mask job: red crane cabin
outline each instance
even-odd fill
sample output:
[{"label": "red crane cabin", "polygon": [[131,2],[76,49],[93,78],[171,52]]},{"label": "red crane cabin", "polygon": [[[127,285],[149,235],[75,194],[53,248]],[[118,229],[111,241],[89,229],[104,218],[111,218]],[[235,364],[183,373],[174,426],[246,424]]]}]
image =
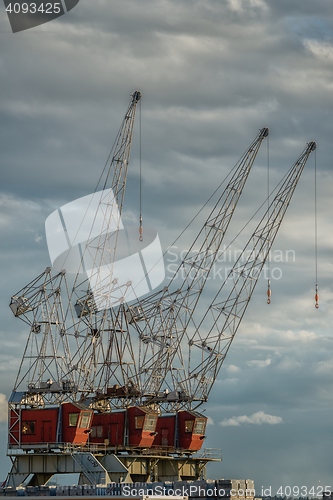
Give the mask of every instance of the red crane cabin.
[{"label": "red crane cabin", "polygon": [[118,411],[120,412],[104,413],[95,413],[93,417],[90,436],[90,443],[101,443],[111,447],[124,446],[124,441],[125,421],[126,415],[125,411]]},{"label": "red crane cabin", "polygon": [[153,447],[164,447],[171,448],[169,447],[175,448],[175,437],[176,419],[176,415],[161,415],[163,416],[158,416],[156,428],[156,435],[153,442]]},{"label": "red crane cabin", "polygon": [[57,441],[57,427],[59,410],[56,408],[51,408],[47,409],[42,408],[38,409],[31,409],[11,410],[9,416],[9,446],[23,446],[31,444],[56,443]]},{"label": "red crane cabin", "polygon": [[64,403],[61,405],[62,411],[62,441],[65,443],[86,444],[88,439],[89,433],[91,428],[91,424],[93,416],[93,410],[71,403]]},{"label": "red crane cabin", "polygon": [[152,446],[156,433],[156,427],[158,414],[151,411],[152,410],[139,407],[130,407],[127,409],[128,425],[128,445],[131,447],[140,447],[149,448]]},{"label": "red crane cabin", "polygon": [[179,448],[187,450],[196,451],[200,450],[202,446],[205,436],[205,431],[207,422],[207,418],[201,414],[193,411],[178,411],[178,426]]}]

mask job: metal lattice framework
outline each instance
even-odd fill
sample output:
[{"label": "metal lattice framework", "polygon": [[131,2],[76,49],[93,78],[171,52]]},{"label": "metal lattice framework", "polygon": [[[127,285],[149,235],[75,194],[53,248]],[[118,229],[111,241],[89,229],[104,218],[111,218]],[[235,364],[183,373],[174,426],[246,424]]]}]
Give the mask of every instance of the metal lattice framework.
[{"label": "metal lattice framework", "polygon": [[[15,316],[30,324],[30,332],[13,392],[22,392],[22,404],[40,406],[67,401],[78,401],[94,393],[98,400],[106,393],[111,380],[115,388],[115,405],[122,407],[122,402],[129,393],[138,394],[138,372],[132,339],[128,327],[128,307],[122,298],[131,287],[129,282],[123,283],[112,279],[113,265],[117,257],[118,234],[123,230],[121,218],[137,103],[141,100],[141,93],[137,91],[131,96],[131,101],[125,115],[94,197],[87,206],[68,250],[55,260],[53,269],[49,268],[11,298],[10,306]],[[108,294],[108,300],[113,297],[120,304],[115,308],[103,309],[103,303],[104,289]],[[90,224],[83,242],[78,232],[86,223],[87,218]],[[62,270],[53,276],[54,268],[60,265]],[[95,286],[95,295],[91,289],[92,281]],[[76,265],[76,273],[73,274],[73,261]],[[100,268],[104,273],[101,277]]]},{"label": "metal lattice framework", "polygon": [[[20,393],[20,404],[37,407],[67,401],[88,403],[95,409],[107,411],[113,408],[125,408],[131,405],[150,405],[161,410],[172,411],[182,408],[193,409],[206,401],[241,321],[308,157],[315,148],[315,143],[309,143],[289,172],[265,214],[230,272],[222,284],[217,282],[214,298],[204,308],[202,300],[204,290],[222,246],[223,240],[262,142],[268,135],[268,128],[262,129],[231,172],[227,186],[222,190],[222,184],[216,191],[217,201],[182,261],[169,285],[140,299],[131,280],[119,280],[116,275],[116,261],[123,257],[121,241],[129,237],[122,225],[121,218],[136,109],[142,95],[137,90],[133,95],[104,171],[99,189],[91,200],[67,250],[57,257],[50,268],[12,297],[10,306],[14,314],[29,324],[30,332],[13,393]],[[90,225],[83,238],[79,234],[82,227],[87,225],[87,219]],[[59,218],[62,225],[66,224],[65,209]],[[77,264],[76,273],[72,272],[73,262]],[[176,278],[183,275],[182,283]],[[70,230],[66,238],[70,241]]]}]

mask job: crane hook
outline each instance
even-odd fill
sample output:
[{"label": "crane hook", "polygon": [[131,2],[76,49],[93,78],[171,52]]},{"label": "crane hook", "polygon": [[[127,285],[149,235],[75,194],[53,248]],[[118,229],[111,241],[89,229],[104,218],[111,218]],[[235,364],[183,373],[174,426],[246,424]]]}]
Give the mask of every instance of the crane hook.
[{"label": "crane hook", "polygon": [[315,308],[318,309],[319,307],[319,302],[318,304],[319,299],[318,288],[318,284],[316,284],[315,302]]},{"label": "crane hook", "polygon": [[139,236],[140,234],[139,239],[141,241],[143,241],[143,233],[142,220],[142,216],[140,213],[140,220],[139,218],[140,223],[139,228]]},{"label": "crane hook", "polygon": [[271,296],[271,290],[270,285],[270,281],[268,278],[268,282],[267,297],[268,297],[267,302],[268,306],[271,302],[270,298]]}]

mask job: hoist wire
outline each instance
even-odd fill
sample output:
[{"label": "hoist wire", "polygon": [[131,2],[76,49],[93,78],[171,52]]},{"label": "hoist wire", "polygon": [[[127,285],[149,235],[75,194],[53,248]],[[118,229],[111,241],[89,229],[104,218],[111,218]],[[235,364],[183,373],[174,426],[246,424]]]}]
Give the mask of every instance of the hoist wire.
[{"label": "hoist wire", "polygon": [[139,191],[140,189],[139,197],[140,215],[141,217],[142,211],[142,122],[141,103],[141,99],[139,102],[139,178],[140,176],[139,185]]},{"label": "hoist wire", "polygon": [[[268,225],[270,222],[270,159],[269,140],[269,135],[267,138],[267,208],[268,206],[267,211]],[[269,273],[270,263],[270,255],[268,255],[267,262],[268,271]]]},{"label": "hoist wire", "polygon": [[142,241],[143,239],[142,216],[142,122],[141,103],[141,99],[139,102],[139,214],[140,212],[139,219],[139,240]]},{"label": "hoist wire", "polygon": [[315,306],[317,310],[319,308],[319,304],[318,302],[319,298],[318,291],[318,231],[317,208],[317,164],[316,151],[315,149],[314,163],[315,161],[314,170],[314,210],[315,224],[314,226],[315,232],[315,283],[316,281],[315,288]]},{"label": "hoist wire", "polygon": [[315,169],[314,190],[314,200],[315,208],[314,206],[315,214],[315,269],[316,285],[318,282],[318,234],[317,213],[317,169],[316,154],[316,150],[315,153]]}]

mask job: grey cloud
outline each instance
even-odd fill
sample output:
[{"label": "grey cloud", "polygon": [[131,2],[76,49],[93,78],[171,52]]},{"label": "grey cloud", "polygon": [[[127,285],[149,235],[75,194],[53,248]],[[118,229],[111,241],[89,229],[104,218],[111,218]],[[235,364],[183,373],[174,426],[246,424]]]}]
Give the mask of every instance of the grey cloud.
[{"label": "grey cloud", "polygon": [[[261,408],[265,415],[281,416],[285,425],[258,425],[208,428],[206,447],[223,447],[223,477],[254,477],[260,486],[265,482],[291,484],[331,478],[327,445],[331,435],[330,407],[332,380],[330,369],[332,357],[332,249],[331,228],[332,142],[331,55],[332,33],[331,7],[326,0],[286,0],[259,2],[209,0],[195,1],[102,0],[91,3],[83,0],[67,15],[30,33],[12,35],[0,10],[1,45],[0,72],[3,91],[0,98],[1,195],[0,218],[1,244],[1,366],[9,372],[0,389],[9,396],[27,334],[24,324],[13,318],[8,307],[10,297],[49,265],[43,225],[47,216],[62,204],[93,192],[132,92],[137,88],[142,91],[143,223],[157,228],[166,251],[254,138],[260,127],[269,126],[270,182],[274,187],[310,140],[317,140],[320,310],[314,310],[313,157],[309,161],[273,248],[295,250],[296,262],[270,263],[282,267],[283,279],[272,282],[272,305],[266,306],[267,281],[261,279],[208,402],[207,411],[215,423],[238,415],[253,416]],[[229,242],[267,196],[267,144],[263,144],[230,228]],[[138,221],[139,148],[136,127],[124,211],[125,220]],[[177,245],[179,251],[188,247],[204,217],[200,218]],[[201,303],[203,313],[218,284],[211,280]],[[234,244],[239,249],[251,233],[252,223]],[[221,477],[221,464],[211,466],[209,476]],[[230,364],[241,368],[231,382]],[[6,441],[6,426],[0,424],[0,439]]]}]

